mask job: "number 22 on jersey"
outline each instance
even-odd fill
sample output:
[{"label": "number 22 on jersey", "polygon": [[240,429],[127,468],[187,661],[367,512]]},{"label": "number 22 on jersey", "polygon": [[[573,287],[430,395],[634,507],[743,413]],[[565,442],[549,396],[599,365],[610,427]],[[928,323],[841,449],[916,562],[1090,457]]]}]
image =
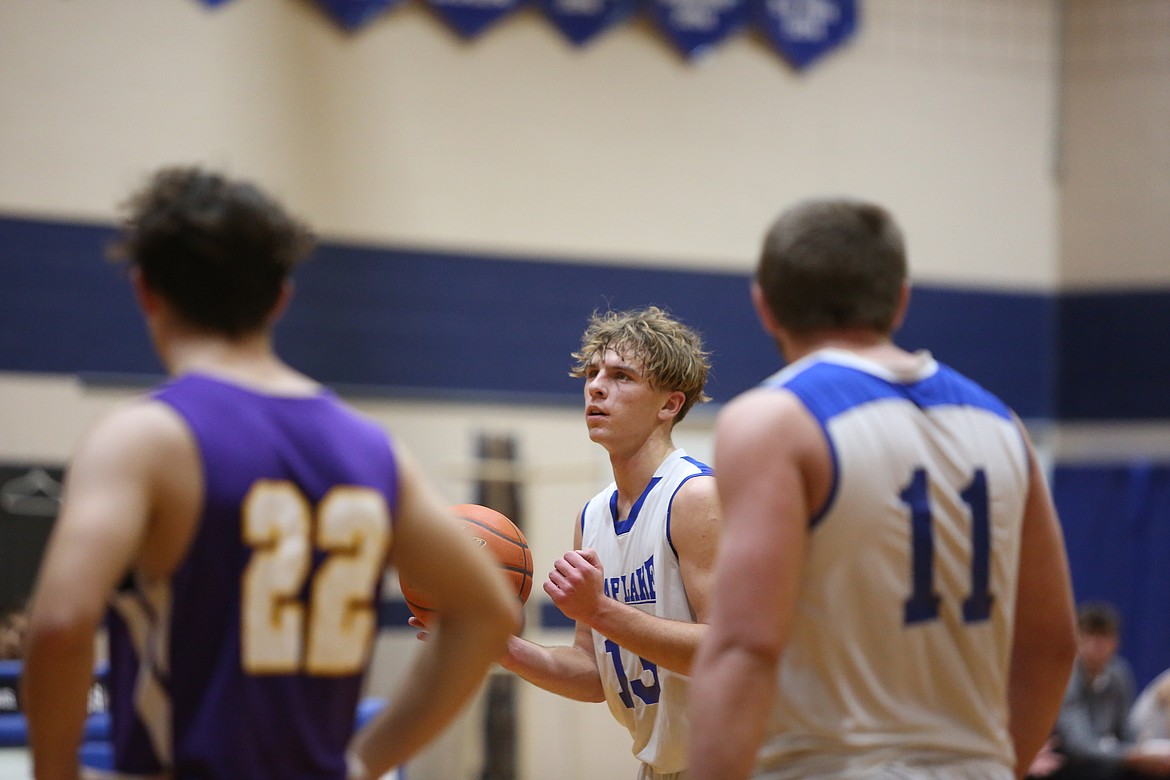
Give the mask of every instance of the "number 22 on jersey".
[{"label": "number 22 on jersey", "polygon": [[[358,673],[363,667],[376,624],[372,594],[383,569],[390,533],[389,513],[382,495],[373,489],[356,486],[334,486],[314,509],[294,484],[286,481],[262,480],[254,484],[242,506],[242,541],[254,550],[242,577],[241,646],[243,668],[250,674],[291,674],[301,672],[324,676],[339,676]],[[324,562],[312,571],[314,548],[326,555]],[[307,600],[300,598],[310,577]]]}]

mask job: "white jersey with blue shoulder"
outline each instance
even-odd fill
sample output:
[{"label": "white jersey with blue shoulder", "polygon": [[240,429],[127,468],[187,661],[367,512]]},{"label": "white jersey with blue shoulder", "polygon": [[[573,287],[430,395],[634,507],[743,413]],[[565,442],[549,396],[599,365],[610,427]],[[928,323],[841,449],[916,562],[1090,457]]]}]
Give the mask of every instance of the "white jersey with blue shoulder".
[{"label": "white jersey with blue shoulder", "polygon": [[759,754],[758,777],[777,778],[918,776],[1012,778],[1015,761],[1008,726],[1007,693],[1022,520],[1029,482],[1029,453],[1015,417],[1004,403],[972,381],[921,351],[910,368],[898,372],[845,351],[824,349],[789,366],[762,384],[793,393],[824,428],[834,468],[832,494],[811,520],[802,589],[788,645],[778,669],[779,691],[768,736]]},{"label": "white jersey with blue shoulder", "polygon": [[[625,518],[618,518],[617,489],[614,482],[588,502],[582,516],[583,547],[595,549],[604,569],[606,595],[657,617],[694,623],[696,616],[687,598],[677,553],[671,539],[671,503],[681,486],[694,477],[714,475],[710,467],[676,449],[663,460],[643,493]],[[627,728],[633,738],[633,754],[660,775],[683,771],[687,763],[688,731],[687,701],[688,677],[657,666],[624,649],[593,630],[594,651],[608,705],[615,718]]]}]

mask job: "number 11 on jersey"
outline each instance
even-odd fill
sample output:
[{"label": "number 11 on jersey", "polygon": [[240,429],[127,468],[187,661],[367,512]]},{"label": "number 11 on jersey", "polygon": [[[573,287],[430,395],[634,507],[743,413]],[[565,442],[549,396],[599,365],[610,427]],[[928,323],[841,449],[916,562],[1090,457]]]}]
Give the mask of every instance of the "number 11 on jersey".
[{"label": "number 11 on jersey", "polygon": [[[929,494],[929,478],[924,468],[918,468],[900,495],[901,500],[910,510],[911,546],[911,577],[912,591],[904,606],[904,624],[909,625],[938,619],[941,599],[934,589],[934,521]],[[977,469],[968,485],[959,494],[970,511],[971,555],[970,590],[962,606],[963,621],[969,624],[990,619],[994,596],[990,593],[991,535],[987,478],[984,469]]]}]

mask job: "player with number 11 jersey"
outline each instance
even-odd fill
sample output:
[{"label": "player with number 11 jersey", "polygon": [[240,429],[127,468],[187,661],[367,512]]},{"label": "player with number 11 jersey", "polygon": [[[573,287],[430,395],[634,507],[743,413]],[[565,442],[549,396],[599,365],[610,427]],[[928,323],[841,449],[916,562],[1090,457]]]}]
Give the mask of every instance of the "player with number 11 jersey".
[{"label": "player with number 11 jersey", "polygon": [[[783,370],[762,385],[794,393],[823,428],[835,464],[835,484],[822,512],[812,518],[804,575],[805,585],[779,672],[779,689],[768,739],[759,754],[762,767],[791,767],[790,771],[843,770],[858,747],[877,742],[889,753],[865,752],[867,762],[897,760],[928,764],[959,754],[988,761],[987,778],[1014,763],[1007,723],[1006,696],[1021,518],[1029,474],[1028,452],[1012,414],[1000,400],[923,352],[898,371],[841,350],[822,350]],[[947,705],[927,710],[917,704],[926,696]]]},{"label": "player with number 11 jersey", "polygon": [[1023,776],[1054,723],[1074,655],[1071,588],[1058,519],[1024,426],[1002,400],[924,351],[907,351],[893,341],[910,301],[905,241],[891,214],[878,204],[849,198],[815,198],[791,206],[775,220],[765,236],[750,297],[761,323],[788,365],[720,411],[714,440],[720,502],[728,520],[718,560],[710,627],[692,673],[692,780],[847,780],[1007,780]]}]

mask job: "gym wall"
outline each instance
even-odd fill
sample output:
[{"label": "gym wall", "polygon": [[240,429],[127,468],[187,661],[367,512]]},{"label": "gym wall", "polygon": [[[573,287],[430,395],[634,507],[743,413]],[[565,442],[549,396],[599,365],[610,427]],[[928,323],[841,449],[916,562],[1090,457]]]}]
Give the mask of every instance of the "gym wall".
[{"label": "gym wall", "polygon": [[[1170,50],[1165,5],[1137,0],[868,0],[855,39],[805,72],[796,72],[753,35],[736,36],[698,62],[684,62],[644,17],[617,27],[582,49],[571,48],[535,11],[520,10],[472,42],[459,39],[418,0],[411,0],[355,33],[342,33],[309,2],[234,0],[212,11],[193,0],[93,0],[81,3],[0,3],[0,386],[0,460],[60,464],[94,418],[161,374],[122,279],[100,259],[120,200],[159,164],[201,162],[257,179],[315,225],[324,242],[277,337],[289,360],[334,385],[411,447],[453,504],[473,498],[475,438],[484,431],[512,434],[525,467],[524,517],[539,576],[571,542],[573,516],[608,479],[607,459],[585,436],[567,356],[592,309],[662,303],[706,332],[715,350],[717,403],[780,365],[747,309],[747,280],[764,227],[783,206],[811,194],[840,193],[876,199],[892,209],[908,235],[916,292],[902,343],[927,347],[1003,395],[1022,412],[1053,467],[1170,460],[1167,230],[1170,100],[1164,88]],[[602,707],[571,703],[524,686],[520,688],[520,776],[632,777],[628,738]],[[478,777],[482,732],[477,709],[410,767],[410,779]],[[383,633],[372,689],[385,690],[415,645],[412,631],[392,628]],[[694,414],[679,430],[678,443],[707,459],[713,408]],[[567,643],[570,633],[541,623],[539,587],[529,612],[532,639]],[[1155,647],[1146,665],[1170,665],[1170,650]]]}]

